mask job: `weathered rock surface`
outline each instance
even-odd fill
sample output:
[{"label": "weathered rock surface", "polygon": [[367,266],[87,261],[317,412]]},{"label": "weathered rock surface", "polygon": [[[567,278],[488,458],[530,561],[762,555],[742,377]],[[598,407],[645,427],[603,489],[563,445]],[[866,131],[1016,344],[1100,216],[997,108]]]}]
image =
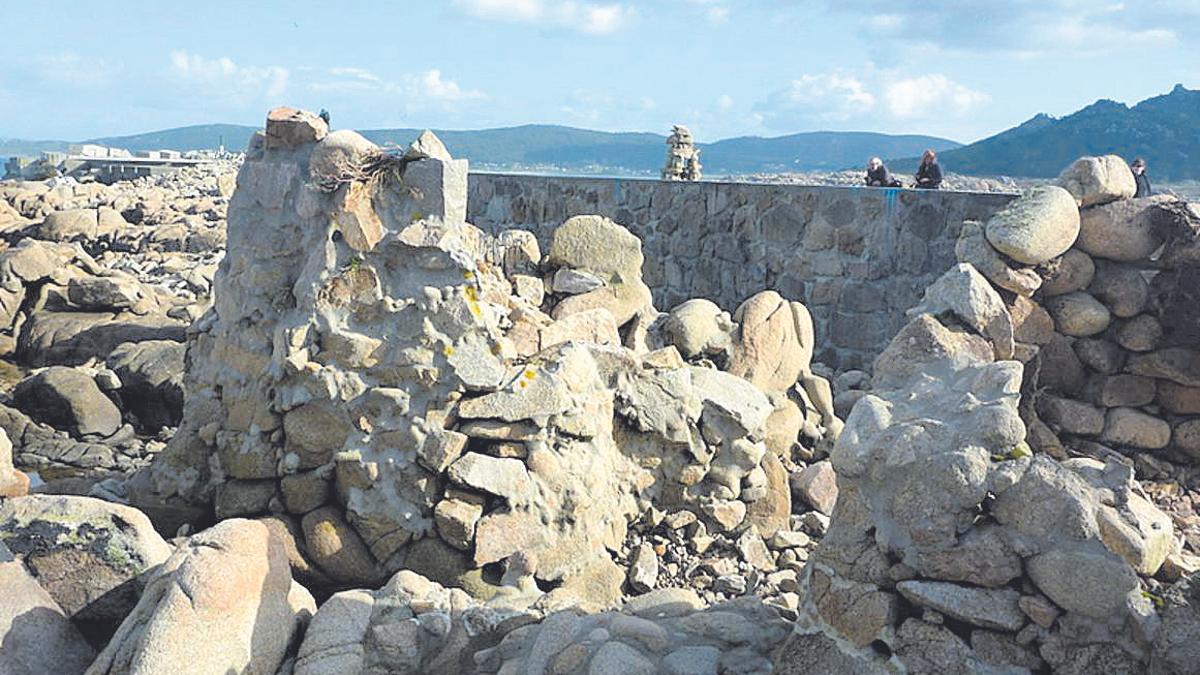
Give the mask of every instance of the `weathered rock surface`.
[{"label": "weathered rock surface", "polygon": [[1079,212],[1070,194],[1064,189],[1053,186],[1039,186],[1026,193],[988,220],[985,229],[987,240],[996,250],[1018,262],[1030,265],[1042,264],[1066,252],[1076,240],[1080,226]]},{"label": "weathered rock surface", "polygon": [[70,431],[76,437],[92,436],[109,437],[120,428],[122,422],[120,410],[100,390],[93,379],[81,371],[64,367],[52,367],[21,382],[14,391],[15,406],[36,420]]},{"label": "weathered rock surface", "polygon": [[1124,159],[1116,155],[1106,155],[1097,157],[1083,157],[1077,160],[1060,174],[1057,182],[1074,197],[1082,208],[1133,197],[1136,191],[1136,186],[1132,172]]},{"label": "weathered rock surface", "polygon": [[103,639],[135,606],[151,571],[169,556],[172,549],[154,530],[148,518],[136,509],[87,497],[32,495],[0,502],[0,540],[25,566],[68,616],[91,635]]},{"label": "weathered rock surface", "polygon": [[262,523],[234,518],[191,537],[156,570],[140,601],[90,668],[89,674],[126,673],[200,672],[273,673],[280,667],[290,643],[317,610],[311,594],[292,581],[287,555]]},{"label": "weathered rock surface", "polygon": [[46,592],[28,572],[19,560],[14,559],[3,543],[0,543],[0,612],[0,672],[16,675],[43,673],[60,673],[64,675],[79,675],[84,673],[95,657],[95,653],[50,594]]},{"label": "weathered rock surface", "polygon": [[1158,224],[1163,217],[1161,206],[1174,200],[1165,195],[1139,199],[1126,199],[1082,210],[1077,248],[1088,254],[1111,260],[1129,262],[1145,260],[1161,246],[1164,240]]}]

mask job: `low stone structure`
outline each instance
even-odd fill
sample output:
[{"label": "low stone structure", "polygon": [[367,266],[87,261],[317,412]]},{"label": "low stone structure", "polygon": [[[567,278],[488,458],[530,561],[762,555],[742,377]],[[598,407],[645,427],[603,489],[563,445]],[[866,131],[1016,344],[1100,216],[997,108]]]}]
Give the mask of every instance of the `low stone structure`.
[{"label": "low stone structure", "polygon": [[554,228],[574,215],[600,214],[619,222],[642,240],[645,254],[643,277],[661,307],[672,307],[692,297],[704,297],[731,313],[745,298],[766,287],[805,304],[812,314],[816,328],[816,360],[841,369],[866,368],[906,322],[904,311],[918,303],[925,288],[955,261],[955,247],[964,221],[984,221],[1014,199],[1012,194],[872,189],[863,187],[816,186],[504,175],[479,173],[469,176],[468,219],[494,236],[511,227],[532,231],[545,247]]}]

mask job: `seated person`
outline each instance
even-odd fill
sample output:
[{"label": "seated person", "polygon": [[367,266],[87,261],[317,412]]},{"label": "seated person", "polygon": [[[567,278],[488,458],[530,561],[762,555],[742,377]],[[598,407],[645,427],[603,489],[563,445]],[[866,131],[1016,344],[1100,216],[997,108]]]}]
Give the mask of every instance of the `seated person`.
[{"label": "seated person", "polygon": [[887,168],[879,157],[872,157],[869,161],[867,167],[867,171],[865,180],[867,185],[873,187],[898,187],[901,185],[899,180],[893,178]]},{"label": "seated person", "polygon": [[939,189],[942,182],[942,172],[937,160],[936,153],[930,149],[924,152],[921,163],[916,174],[916,187],[922,189]]}]

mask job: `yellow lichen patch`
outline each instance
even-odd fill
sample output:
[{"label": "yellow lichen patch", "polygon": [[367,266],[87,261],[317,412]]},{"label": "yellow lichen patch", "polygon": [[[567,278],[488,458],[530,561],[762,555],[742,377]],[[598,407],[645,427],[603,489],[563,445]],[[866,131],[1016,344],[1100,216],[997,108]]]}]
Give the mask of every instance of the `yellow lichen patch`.
[{"label": "yellow lichen patch", "polygon": [[454,354],[455,350],[453,346],[449,344],[445,344],[442,349],[442,353],[444,357],[448,358]]},{"label": "yellow lichen patch", "polygon": [[474,316],[478,318],[482,316],[482,311],[478,304],[479,294],[477,289],[473,286],[467,286],[463,288],[463,294],[467,301],[469,309]]},{"label": "yellow lichen patch", "polygon": [[475,279],[475,273],[469,270],[465,270],[463,273],[463,278],[468,281],[471,281]]},{"label": "yellow lichen patch", "polygon": [[536,376],[536,371],[533,369],[527,369],[522,374],[523,378],[527,380],[533,380]]}]

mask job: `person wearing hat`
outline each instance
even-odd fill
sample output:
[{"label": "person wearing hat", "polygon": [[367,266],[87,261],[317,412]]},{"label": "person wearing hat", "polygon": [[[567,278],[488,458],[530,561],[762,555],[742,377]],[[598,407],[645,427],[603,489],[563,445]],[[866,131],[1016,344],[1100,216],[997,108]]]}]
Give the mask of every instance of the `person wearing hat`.
[{"label": "person wearing hat", "polygon": [[1146,163],[1144,159],[1140,158],[1136,158],[1131,165],[1131,169],[1134,175],[1136,186],[1135,198],[1149,197],[1153,193],[1146,172]]}]

